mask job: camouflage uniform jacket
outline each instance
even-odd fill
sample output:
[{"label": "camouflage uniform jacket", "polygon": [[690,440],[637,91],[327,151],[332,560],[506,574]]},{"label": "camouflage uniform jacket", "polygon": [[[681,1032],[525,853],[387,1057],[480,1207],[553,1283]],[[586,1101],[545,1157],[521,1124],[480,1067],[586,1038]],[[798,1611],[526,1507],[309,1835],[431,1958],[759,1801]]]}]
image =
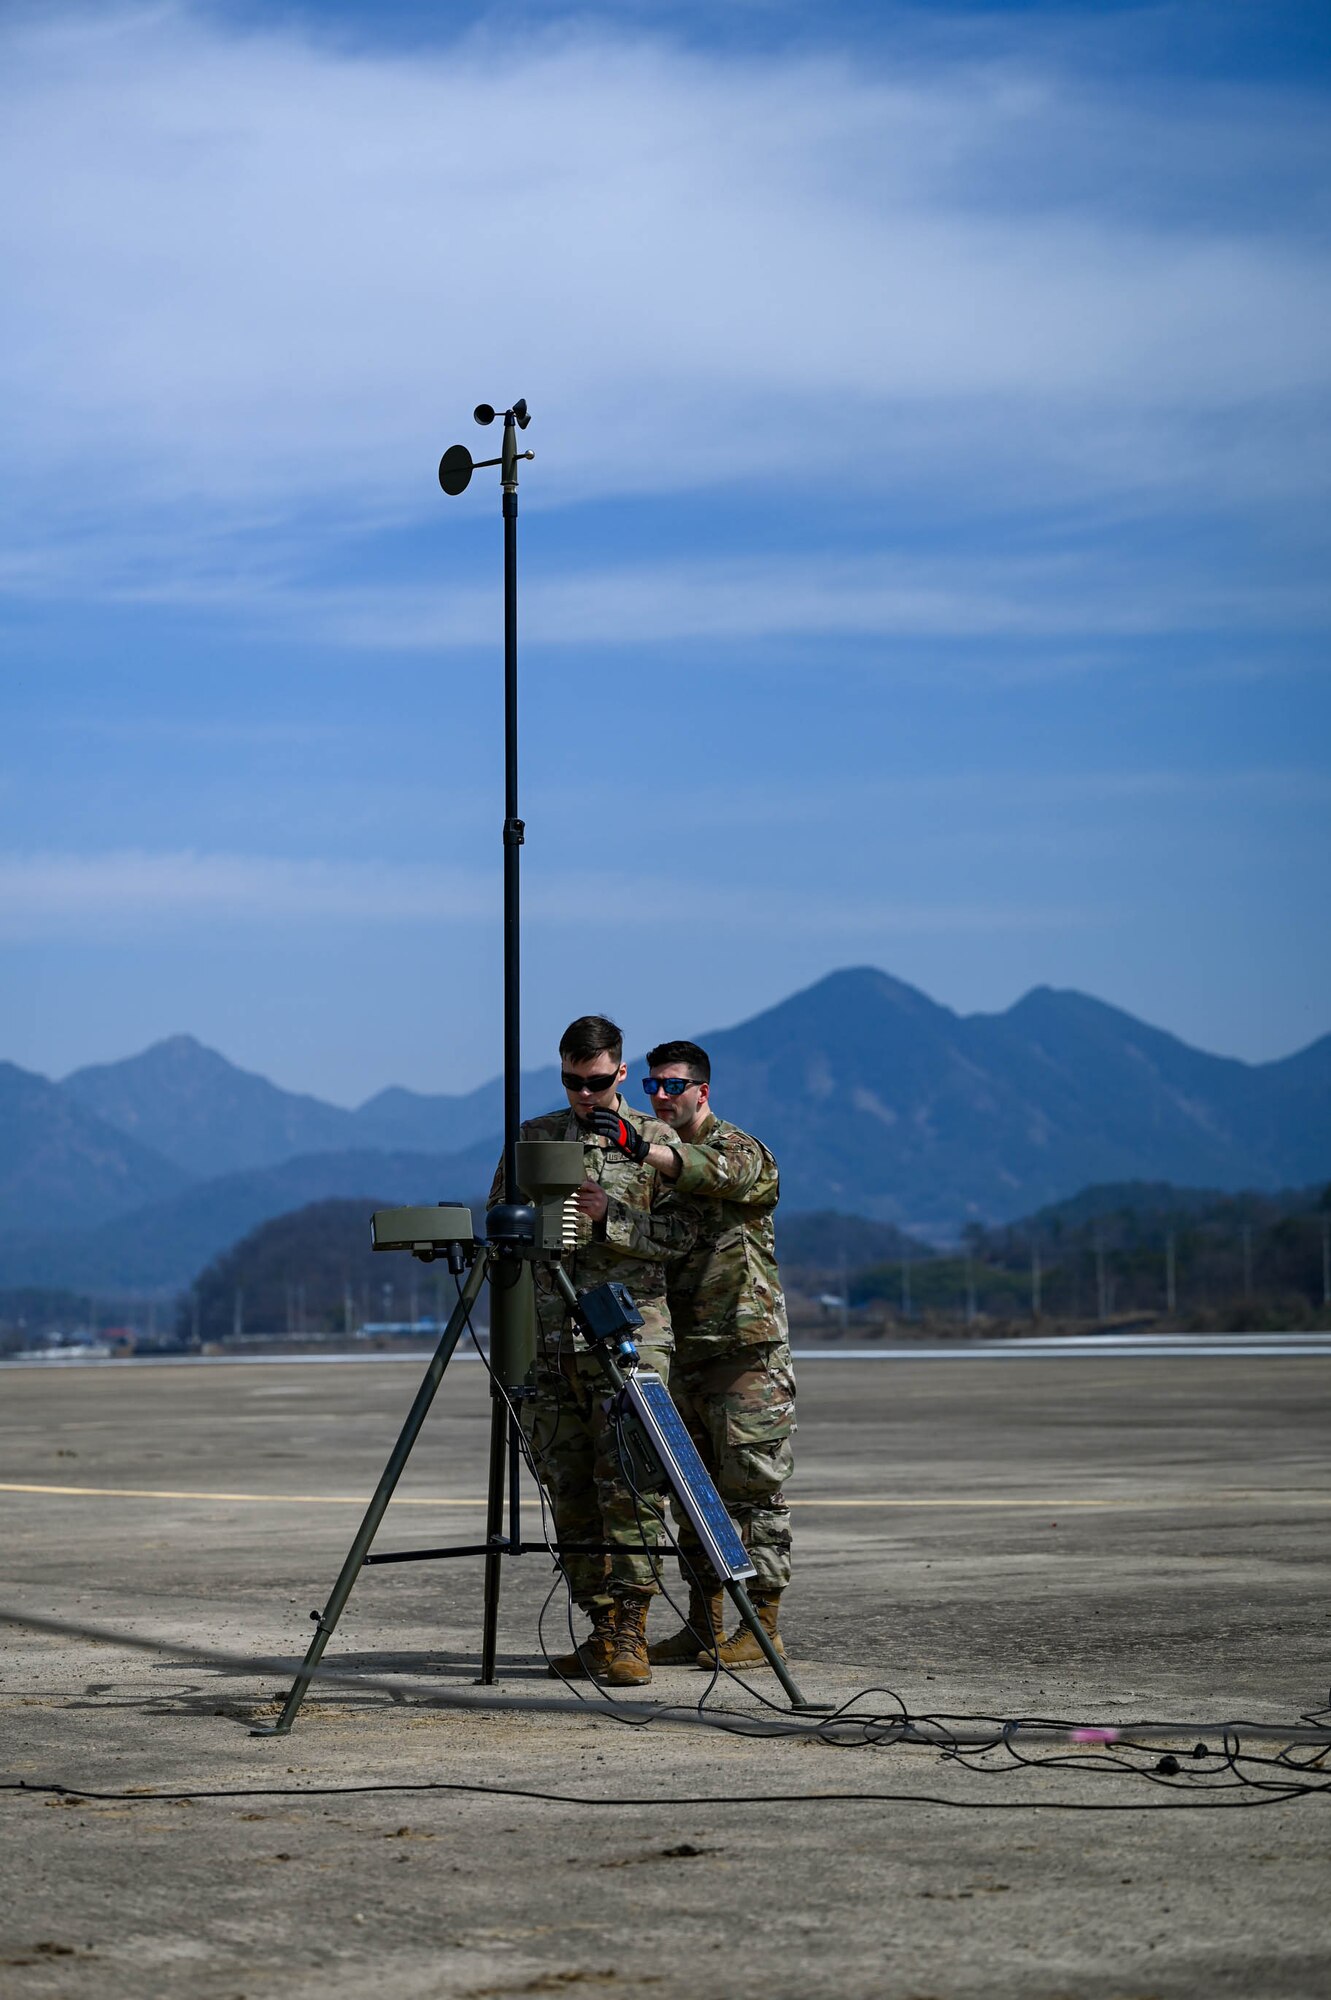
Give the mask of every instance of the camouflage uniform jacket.
[{"label": "camouflage uniform jacket", "polygon": [[[691,1250],[698,1237],[698,1204],[678,1199],[666,1181],[649,1165],[638,1165],[604,1141],[587,1133],[571,1110],[561,1110],[523,1122],[518,1136],[525,1140],[579,1140],[583,1143],[586,1176],[602,1185],[610,1200],[604,1219],[578,1218],[578,1248],[562,1262],[579,1291],[613,1279],[626,1284],[645,1320],[638,1342],[668,1350],[673,1346],[666,1292],[666,1262]],[[573,1327],[548,1270],[537,1268],[535,1275],[537,1313],[542,1347],[586,1351],[585,1339]],[[628,1106],[620,1096],[615,1106],[621,1117],[654,1144],[669,1143],[674,1135],[664,1124]],[[491,1186],[489,1205],[503,1199],[502,1159]]]},{"label": "camouflage uniform jacket", "polygon": [[685,1142],[673,1131],[668,1141],[681,1156],[683,1167],[673,1189],[698,1211],[697,1245],[668,1272],[668,1301],[681,1354],[719,1353],[788,1339],[787,1315],[777,1267],[773,1218],[779,1191],[778,1169],[772,1153],[756,1139],[711,1113],[695,1141]]}]

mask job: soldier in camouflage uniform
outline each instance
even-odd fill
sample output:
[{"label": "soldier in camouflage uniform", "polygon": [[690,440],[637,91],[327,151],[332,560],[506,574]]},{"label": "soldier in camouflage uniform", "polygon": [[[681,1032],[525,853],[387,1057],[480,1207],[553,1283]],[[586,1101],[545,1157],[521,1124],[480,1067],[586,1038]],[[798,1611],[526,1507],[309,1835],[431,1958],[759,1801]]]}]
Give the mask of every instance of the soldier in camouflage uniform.
[{"label": "soldier in camouflage uniform", "polygon": [[[658,1560],[640,1549],[659,1546],[665,1528],[658,1504],[634,1494],[623,1478],[604,1377],[546,1268],[535,1272],[538,1352],[520,1415],[542,1482],[548,1490],[559,1541],[626,1544],[622,1556],[570,1555],[562,1560],[574,1599],[592,1618],[592,1635],[576,1652],[552,1662],[553,1671],[633,1685],[650,1680],[645,1637],[647,1607],[660,1586]],[[579,1194],[579,1246],[562,1262],[579,1291],[615,1279],[627,1285],[645,1322],[636,1337],[643,1364],[669,1380],[673,1345],[666,1293],[665,1260],[691,1249],[698,1232],[693,1204],[678,1199],[645,1157],[652,1142],[669,1139],[669,1128],[625,1105],[617,1090],[625,1075],[620,1030],[602,1017],[591,1016],[572,1023],[559,1044],[568,1108],[522,1123],[521,1139],[582,1140],[587,1177]],[[502,1162],[491,1189],[490,1204],[503,1199]]]},{"label": "soldier in camouflage uniform", "polygon": [[[671,1390],[718,1491],[738,1526],[757,1573],[750,1592],[764,1627],[784,1657],[778,1626],[779,1603],[791,1575],[790,1514],[782,1489],[792,1470],[795,1389],[785,1305],[777,1268],[772,1216],[778,1199],[778,1170],[771,1152],[755,1138],[716,1116],[710,1105],[710,1062],[693,1042],[670,1042],[649,1053],[647,1087],[657,1116],[673,1128],[668,1146],[652,1145],[648,1158],[698,1210],[698,1241],[691,1253],[668,1269],[667,1294],[676,1343]],[[745,1626],[723,1639],[721,1617],[724,1600],[688,1524],[681,1522],[680,1547],[691,1571],[689,1615],[682,1631],[648,1648],[653,1661],[692,1659],[735,1667],[762,1666],[766,1659]]]}]

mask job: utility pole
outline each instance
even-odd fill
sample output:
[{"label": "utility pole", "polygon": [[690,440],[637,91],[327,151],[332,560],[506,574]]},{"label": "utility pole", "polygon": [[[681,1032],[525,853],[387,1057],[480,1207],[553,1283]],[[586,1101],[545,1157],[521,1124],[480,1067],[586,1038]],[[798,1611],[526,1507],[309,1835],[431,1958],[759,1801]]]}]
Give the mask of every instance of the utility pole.
[{"label": "utility pole", "polygon": [[1176,1311],[1176,1247],[1174,1230],[1167,1231],[1165,1250],[1166,1308],[1171,1317]]},{"label": "utility pole", "polygon": [[1095,1239],[1095,1253],[1097,1296],[1097,1316],[1100,1321],[1107,1319],[1108,1311],[1103,1233],[1101,1228],[1097,1227]]},{"label": "utility pole", "polygon": [[243,1288],[236,1288],[233,1297],[233,1319],[232,1330],[234,1338],[239,1339],[243,1331],[244,1313],[244,1293]]},{"label": "utility pole", "polygon": [[1038,1244],[1033,1238],[1031,1248],[1031,1307],[1033,1320],[1038,1322],[1041,1317],[1041,1282],[1042,1274]]},{"label": "utility pole", "polygon": [[903,1318],[908,1319],[912,1316],[909,1251],[907,1242],[903,1239],[901,1266],[901,1308]]},{"label": "utility pole", "polygon": [[968,1247],[965,1262],[965,1317],[967,1326],[972,1327],[976,1321],[977,1312],[973,1257]]},{"label": "utility pole", "polygon": [[1242,1249],[1243,1295],[1245,1303],[1250,1302],[1252,1294],[1252,1259],[1251,1224],[1245,1223],[1242,1227],[1241,1235]]}]

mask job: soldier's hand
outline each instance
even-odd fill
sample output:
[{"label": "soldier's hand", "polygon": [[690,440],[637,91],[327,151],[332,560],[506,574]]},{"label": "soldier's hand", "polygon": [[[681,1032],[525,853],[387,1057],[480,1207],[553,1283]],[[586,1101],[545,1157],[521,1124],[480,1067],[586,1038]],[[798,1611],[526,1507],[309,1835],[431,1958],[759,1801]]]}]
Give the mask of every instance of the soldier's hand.
[{"label": "soldier's hand", "polygon": [[624,1154],[636,1164],[644,1164],[650,1151],[650,1143],[616,1112],[605,1108],[596,1108],[591,1111],[583,1122],[590,1131],[607,1140],[613,1148]]},{"label": "soldier's hand", "polygon": [[577,1205],[581,1213],[594,1221],[598,1221],[607,1214],[609,1203],[609,1198],[597,1182],[587,1179],[577,1193],[576,1198]]}]

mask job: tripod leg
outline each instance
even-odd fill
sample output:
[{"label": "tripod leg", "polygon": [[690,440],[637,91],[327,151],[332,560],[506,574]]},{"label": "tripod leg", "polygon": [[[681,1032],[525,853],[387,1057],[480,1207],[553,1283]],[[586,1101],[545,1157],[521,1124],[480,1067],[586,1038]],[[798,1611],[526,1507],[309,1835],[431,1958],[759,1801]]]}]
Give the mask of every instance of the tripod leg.
[{"label": "tripod leg", "polygon": [[483,1628],[480,1685],[494,1684],[502,1559],[506,1456],[509,1417],[507,1407],[496,1388],[492,1388],[492,1407],[486,1537],[488,1548],[485,1563]]},{"label": "tripod leg", "polygon": [[469,1311],[484,1281],[487,1261],[484,1251],[478,1251],[460,1296],[440,1340],[324,1610],[318,1618],[316,1632],[277,1721],[274,1725],[255,1727],[252,1735],[287,1735],[303,1701],[329,1638],[336,1626],[431,1405],[448,1362],[462,1334]]},{"label": "tripod leg", "polygon": [[509,1530],[511,1546],[516,1553],[522,1553],[521,1510],[521,1484],[520,1477],[523,1459],[521,1432],[517,1417],[510,1413],[509,1424]]},{"label": "tripod leg", "polygon": [[824,1709],[829,1705],[808,1702],[787,1670],[785,1663],[775,1649],[761,1623],[743,1583],[737,1580],[721,1579],[741,1617],[776,1674],[794,1709]]}]

